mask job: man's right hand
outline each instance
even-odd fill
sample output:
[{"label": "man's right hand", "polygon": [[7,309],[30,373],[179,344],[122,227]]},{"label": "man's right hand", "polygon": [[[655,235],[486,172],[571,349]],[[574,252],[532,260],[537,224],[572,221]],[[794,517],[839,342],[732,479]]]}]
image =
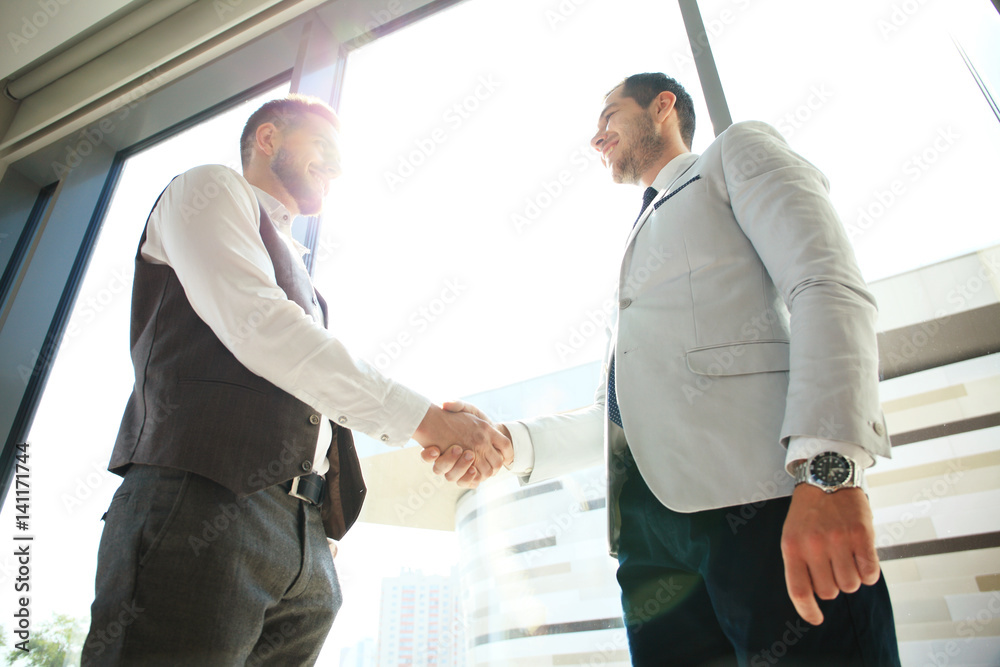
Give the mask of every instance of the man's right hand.
[{"label": "man's right hand", "polygon": [[[435,474],[443,475],[448,481],[455,482],[458,486],[468,488],[476,488],[483,478],[479,476],[477,469],[472,465],[472,461],[460,447],[454,446],[449,449],[443,450],[435,446],[428,446],[421,452],[421,456],[424,461],[432,465]],[[464,412],[469,413],[488,423],[500,432],[508,440],[512,439],[506,426],[502,424],[493,424],[489,417],[476,406],[459,401],[451,401],[443,404],[443,410],[450,412]],[[504,464],[510,464],[505,458]]]},{"label": "man's right hand", "polygon": [[[489,477],[499,470],[504,464],[509,464],[513,459],[513,449],[509,438],[492,426],[489,421],[481,418],[470,412],[444,410],[432,405],[412,437],[428,451],[449,452],[448,456],[466,462],[468,469],[477,471],[475,477],[477,482]],[[454,445],[465,451],[459,455],[459,450]]]}]

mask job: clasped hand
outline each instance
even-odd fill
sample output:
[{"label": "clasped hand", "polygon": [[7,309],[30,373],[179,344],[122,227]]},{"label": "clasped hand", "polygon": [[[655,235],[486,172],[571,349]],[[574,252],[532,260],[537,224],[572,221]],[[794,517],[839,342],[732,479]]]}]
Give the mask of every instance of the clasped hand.
[{"label": "clasped hand", "polygon": [[481,481],[493,475],[503,466],[513,461],[513,450],[509,437],[497,430],[483,413],[473,407],[460,402],[444,403],[444,409],[432,405],[412,437],[424,448],[421,456],[425,461],[436,462],[439,458],[450,463],[445,477],[450,481],[456,481],[462,486],[473,488]]}]

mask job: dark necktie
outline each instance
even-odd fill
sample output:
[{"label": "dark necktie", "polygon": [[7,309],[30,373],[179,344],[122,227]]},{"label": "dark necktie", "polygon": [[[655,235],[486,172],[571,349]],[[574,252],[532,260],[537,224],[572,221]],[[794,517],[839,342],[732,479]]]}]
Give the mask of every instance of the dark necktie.
[{"label": "dark necktie", "polygon": [[[608,413],[610,420],[621,428],[622,424],[616,393],[615,380],[615,370],[614,355],[612,355],[609,368],[607,395]],[[642,206],[640,213],[636,220],[636,224],[642,216],[642,214],[656,196],[658,191],[652,187],[648,187],[644,192]]]},{"label": "dark necktie", "polygon": [[635,225],[642,216],[642,214],[656,196],[658,191],[653,187],[649,187],[644,191],[643,198],[642,207],[639,215],[636,220]]}]

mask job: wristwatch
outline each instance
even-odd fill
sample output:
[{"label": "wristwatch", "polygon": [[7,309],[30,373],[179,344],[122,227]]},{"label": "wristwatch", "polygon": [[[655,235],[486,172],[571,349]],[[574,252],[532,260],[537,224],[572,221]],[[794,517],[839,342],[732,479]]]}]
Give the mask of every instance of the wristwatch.
[{"label": "wristwatch", "polygon": [[828,494],[846,488],[857,488],[862,486],[863,469],[858,466],[855,461],[835,452],[827,451],[815,455],[797,465],[793,470],[796,486],[802,483],[809,484],[820,488]]}]

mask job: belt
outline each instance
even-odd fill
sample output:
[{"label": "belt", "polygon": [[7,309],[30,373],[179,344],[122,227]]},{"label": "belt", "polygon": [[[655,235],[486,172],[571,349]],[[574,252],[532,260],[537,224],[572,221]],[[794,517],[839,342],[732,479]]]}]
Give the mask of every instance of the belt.
[{"label": "belt", "polygon": [[321,505],[326,491],[326,485],[324,477],[316,473],[310,473],[310,474],[297,477],[291,479],[281,485],[282,488],[287,491],[289,495],[307,502],[314,505]]}]

